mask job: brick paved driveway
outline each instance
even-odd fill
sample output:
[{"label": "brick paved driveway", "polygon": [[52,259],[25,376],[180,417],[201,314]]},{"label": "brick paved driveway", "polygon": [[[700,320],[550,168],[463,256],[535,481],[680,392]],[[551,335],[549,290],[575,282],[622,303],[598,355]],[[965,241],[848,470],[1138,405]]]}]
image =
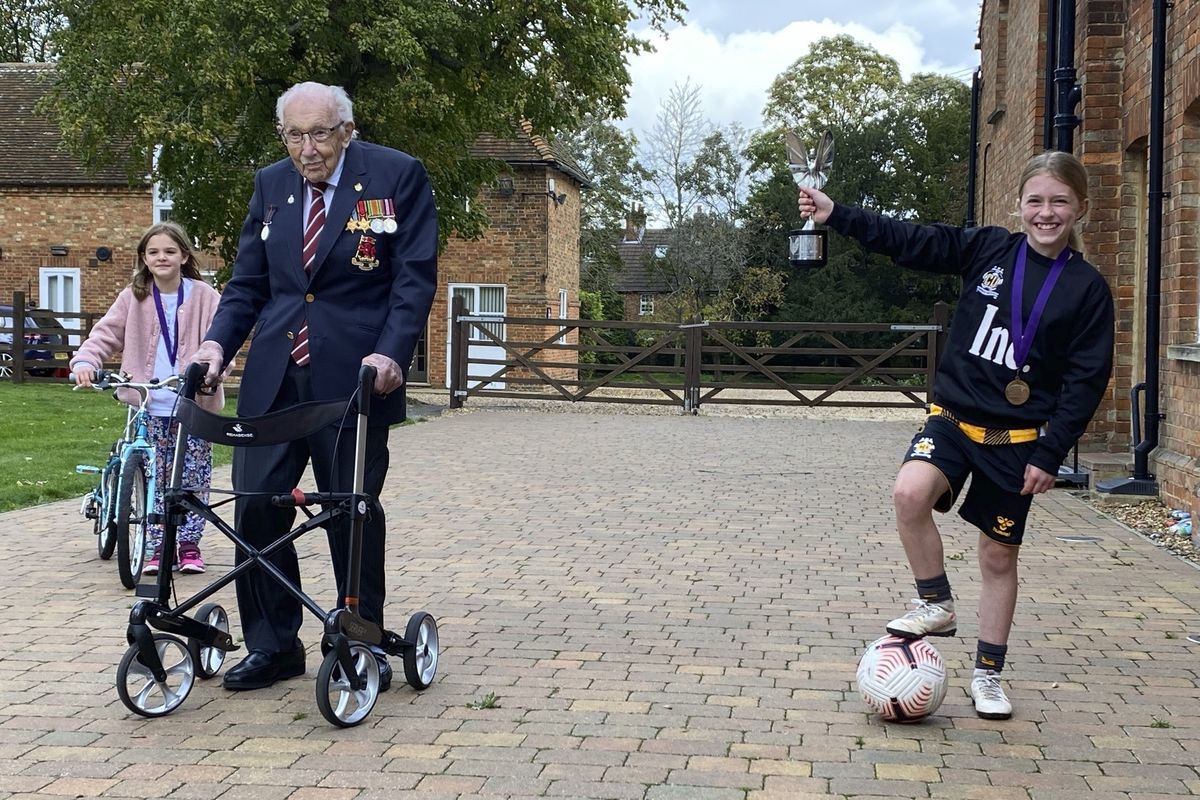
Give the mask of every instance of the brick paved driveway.
[{"label": "brick paved driveway", "polygon": [[[596,415],[485,410],[444,416],[394,432],[392,480],[384,501],[391,518],[389,624],[401,630],[409,612],[423,607],[438,616],[445,651],[436,684],[420,695],[399,681],[361,727],[340,731],[327,725],[314,705],[318,626],[310,619],[302,634],[310,649],[308,676],[262,691],[234,695],[207,681],[170,717],[147,721],[127,714],[113,687],[131,594],[119,589],[114,564],[97,562],[91,536],[72,501],[1,515],[0,599],[7,635],[0,653],[0,797],[344,799],[514,797],[797,800],[835,797],[1146,800],[1200,793],[1200,650],[1184,637],[1200,628],[1200,575],[1059,489],[1035,504],[1008,673],[1017,715],[1007,723],[976,719],[965,692],[976,631],[975,534],[954,517],[944,524],[951,577],[959,595],[961,637],[936,642],[954,674],[950,695],[937,715],[920,725],[888,726],[867,716],[851,685],[857,654],[912,593],[892,527],[889,500],[893,468],[914,424],[672,415]],[[301,542],[308,587],[329,601],[328,562],[319,536]],[[231,548],[213,535],[204,550],[217,571],[232,563]],[[1098,543],[1066,543],[1056,535],[1098,535]],[[492,692],[499,708],[468,707]],[[203,578],[183,577],[181,589],[201,585]]]}]

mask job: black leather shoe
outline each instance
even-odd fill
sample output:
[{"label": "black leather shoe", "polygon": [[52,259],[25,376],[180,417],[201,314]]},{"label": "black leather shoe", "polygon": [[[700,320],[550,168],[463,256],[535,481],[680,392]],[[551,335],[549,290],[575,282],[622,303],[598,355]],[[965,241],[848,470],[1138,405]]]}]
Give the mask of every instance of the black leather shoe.
[{"label": "black leather shoe", "polygon": [[235,666],[226,673],[223,679],[223,688],[236,691],[266,688],[281,680],[303,675],[306,671],[305,660],[305,651],[302,645],[292,652],[273,654],[259,650],[251,651]]},{"label": "black leather shoe", "polygon": [[387,692],[391,685],[393,676],[393,671],[391,666],[387,659],[376,655],[379,666],[379,693]]}]

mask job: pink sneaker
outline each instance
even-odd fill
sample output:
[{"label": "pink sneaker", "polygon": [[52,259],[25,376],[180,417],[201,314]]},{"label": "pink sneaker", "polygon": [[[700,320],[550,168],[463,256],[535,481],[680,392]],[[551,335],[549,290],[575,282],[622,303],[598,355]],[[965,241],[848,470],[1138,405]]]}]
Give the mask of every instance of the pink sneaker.
[{"label": "pink sneaker", "polygon": [[180,573],[195,574],[205,573],[206,566],[198,546],[193,543],[181,543],[179,547],[179,569]]},{"label": "pink sneaker", "polygon": [[156,549],[152,558],[147,561],[143,567],[142,572],[143,575],[153,576],[158,574],[160,567],[161,553]]}]

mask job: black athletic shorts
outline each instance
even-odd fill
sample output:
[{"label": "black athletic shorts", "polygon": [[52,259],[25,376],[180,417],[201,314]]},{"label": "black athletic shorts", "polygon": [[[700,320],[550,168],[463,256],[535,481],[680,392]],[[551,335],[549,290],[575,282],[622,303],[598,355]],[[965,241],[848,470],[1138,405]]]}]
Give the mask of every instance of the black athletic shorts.
[{"label": "black athletic shorts", "polygon": [[942,417],[929,416],[922,431],[915,435],[903,461],[926,461],[941,471],[950,484],[950,490],[941,496],[934,506],[938,512],[947,512],[953,506],[969,476],[971,480],[966,497],[959,510],[959,515],[996,542],[1015,546],[1022,542],[1027,518],[1033,495],[1021,495],[1025,468],[1037,445],[1037,440],[1018,444],[990,445],[975,443],[952,421]]}]

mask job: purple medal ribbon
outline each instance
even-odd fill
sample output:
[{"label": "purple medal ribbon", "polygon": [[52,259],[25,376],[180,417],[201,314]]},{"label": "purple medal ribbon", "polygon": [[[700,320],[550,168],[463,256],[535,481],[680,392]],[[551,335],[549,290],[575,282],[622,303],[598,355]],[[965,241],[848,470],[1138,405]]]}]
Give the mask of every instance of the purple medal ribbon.
[{"label": "purple medal ribbon", "polygon": [[184,297],[184,284],[181,276],[177,296],[174,319],[174,334],[168,333],[165,312],[159,290],[156,284],[151,287],[154,299],[162,336],[171,366],[175,367],[178,346],[179,308],[182,304]]},{"label": "purple medal ribbon", "polygon": [[1070,247],[1064,247],[1051,266],[1050,271],[1038,294],[1026,325],[1022,325],[1021,316],[1023,304],[1023,286],[1027,252],[1027,241],[1022,241],[1015,262],[1011,296],[1012,314],[1012,341],[1015,361],[1019,373],[1028,357],[1036,331],[1052,290],[1070,257]]}]

